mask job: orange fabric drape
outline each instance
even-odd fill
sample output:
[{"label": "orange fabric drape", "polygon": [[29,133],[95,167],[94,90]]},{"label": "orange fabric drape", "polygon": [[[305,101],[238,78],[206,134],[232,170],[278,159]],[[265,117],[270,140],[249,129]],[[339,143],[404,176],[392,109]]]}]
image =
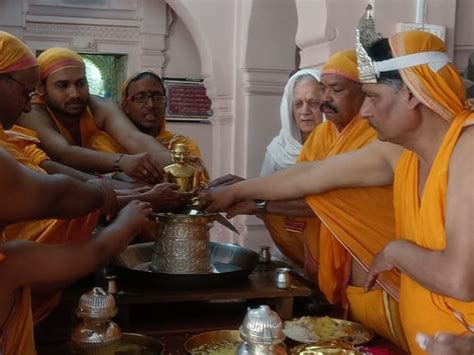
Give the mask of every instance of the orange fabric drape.
[{"label": "orange fabric drape", "polygon": [[[201,159],[201,153],[198,146],[191,138],[179,135],[176,134],[170,131],[162,131],[159,135],[155,137],[156,140],[168,149],[171,149],[170,145],[173,145],[177,143],[182,143],[186,145],[190,153],[194,157],[199,158],[199,164],[205,174],[201,174],[201,185],[204,186],[209,180],[208,174]],[[115,153],[126,153],[124,148],[104,131],[98,131],[90,138],[86,146],[87,148],[102,152]]]},{"label": "orange fabric drape", "polygon": [[[307,258],[319,258],[319,240],[318,236],[320,225],[319,219],[315,218],[293,218],[285,216],[266,214],[263,219],[266,227],[273,241],[279,250],[294,263],[302,267],[311,262],[312,266],[306,270],[315,271],[318,259],[314,260],[307,260]],[[292,224],[300,224],[300,231],[293,231],[288,226]]]},{"label": "orange fabric drape", "polygon": [[[324,194],[306,197],[306,201],[320,219],[322,223],[320,232],[319,277],[319,286],[330,302],[339,302],[344,292],[344,287],[348,277],[347,273],[350,268],[351,255],[366,271],[370,265],[373,257],[388,242],[394,238],[395,232],[395,226],[392,202],[392,187],[376,187],[372,188],[355,188],[334,190]],[[338,133],[333,125],[329,122],[325,122],[316,128],[303,148],[301,155],[301,161],[321,160],[335,155],[359,149],[376,139],[376,133],[365,120],[356,116],[342,132]],[[382,275],[381,281],[384,287],[393,297],[398,298],[399,275],[393,272]]]},{"label": "orange fabric drape", "polygon": [[[399,272],[393,271],[380,275],[379,280],[384,290],[374,290],[366,293],[359,287],[348,287],[352,260],[356,260],[367,271],[373,258],[384,246],[395,237],[395,228],[392,187],[353,188],[334,190],[317,196],[308,196],[306,200],[321,222],[319,232],[310,238],[319,237],[319,255],[313,255],[312,260],[319,260],[318,283],[321,290],[331,303],[343,302],[344,307],[348,307],[352,318],[372,328],[378,333],[403,348],[407,348],[398,312]],[[300,161],[309,161],[320,160],[346,152],[356,150],[376,140],[376,132],[369,126],[367,121],[357,116],[339,133],[331,122],[325,122],[318,126],[305,143],[300,157]],[[314,248],[308,248],[309,252],[314,252]]]},{"label": "orange fabric drape", "polygon": [[[444,250],[446,243],[445,216],[447,184],[450,158],[459,136],[466,121],[474,119],[474,113],[462,112],[453,120],[435,159],[426,181],[422,198],[418,197],[419,162],[415,153],[408,151],[404,152],[396,167],[394,188],[395,208],[397,224],[397,235],[427,249],[436,250]],[[463,302],[431,292],[407,276],[402,274],[401,282],[400,313],[412,354],[425,354],[418,346],[415,341],[416,332],[421,332],[432,335],[439,331],[443,331],[458,334],[465,333],[466,329],[454,316],[453,311],[459,312],[469,324],[474,325],[474,302]]]},{"label": "orange fabric drape", "polygon": [[17,292],[16,298],[12,307],[12,310],[8,318],[3,326],[3,331],[0,338],[0,353],[3,355],[35,355],[36,353],[33,332],[33,321],[31,309],[31,305],[30,286],[20,288]]},{"label": "orange fabric drape", "polygon": [[[99,217],[99,212],[95,212],[78,218],[65,220],[55,219],[47,219],[17,223],[6,226],[3,232],[3,241],[18,239],[30,240],[39,242],[52,244],[56,243],[79,242],[88,239],[96,225]],[[49,159],[43,151],[36,147],[37,139],[28,135],[35,132],[16,126],[11,130],[6,132],[0,129],[0,146],[4,149],[18,162],[38,172],[46,173],[40,166],[43,161]]]}]

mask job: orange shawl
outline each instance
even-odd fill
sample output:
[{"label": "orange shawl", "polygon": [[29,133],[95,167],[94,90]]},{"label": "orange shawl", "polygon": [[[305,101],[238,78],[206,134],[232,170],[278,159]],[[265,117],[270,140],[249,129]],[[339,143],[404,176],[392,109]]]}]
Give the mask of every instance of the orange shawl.
[{"label": "orange shawl", "polygon": [[36,355],[33,331],[33,322],[31,308],[30,286],[18,289],[11,312],[3,327],[3,332],[0,337],[0,353],[3,355]]},{"label": "orange shawl", "polygon": [[[344,294],[349,276],[352,257],[367,271],[375,254],[381,250],[383,246],[394,238],[395,227],[391,187],[373,187],[369,188],[353,188],[334,190],[320,195],[308,196],[305,200],[322,222],[319,234],[320,242],[319,257],[314,255],[314,259],[319,260],[319,286],[329,301],[335,303],[344,300]],[[331,122],[324,122],[315,129],[304,146],[300,157],[301,161],[322,160],[335,155],[359,149],[373,141],[376,137],[376,133],[365,120],[357,116],[339,134]],[[398,298],[399,275],[395,272],[383,274],[379,280],[384,289],[397,300]]]},{"label": "orange shawl", "polygon": [[274,243],[281,252],[294,263],[305,268],[305,276],[312,277],[312,273],[316,272],[319,258],[319,238],[318,238],[320,223],[318,218],[295,218],[279,215],[266,214],[263,218],[266,227]]},{"label": "orange shawl", "polygon": [[[89,238],[98,221],[99,212],[94,212],[83,217],[65,220],[53,219],[45,219],[41,220],[24,222],[8,225],[3,232],[3,241],[18,239],[30,240],[48,244],[85,241]],[[36,133],[21,127],[15,126],[9,131],[0,130],[0,146],[4,149],[16,160],[20,163],[38,172],[46,173],[40,166],[43,161],[49,159],[44,152],[37,148],[35,144],[39,141],[33,136]]]},{"label": "orange shawl", "polygon": [[[2,233],[2,240],[7,241],[17,239],[29,240],[47,244],[54,244],[76,242],[81,242],[87,240],[90,236],[98,221],[99,216],[99,212],[97,211],[78,218],[72,219],[45,219],[33,221],[29,221],[12,224],[5,227]],[[49,159],[43,151],[37,148],[35,144],[39,142],[35,136],[35,132],[21,127],[15,126],[9,131],[4,131],[0,128],[0,147],[6,150],[15,160],[24,165],[37,172],[46,173],[40,166],[43,161]],[[37,305],[34,310],[34,319],[36,321],[42,318],[52,310],[60,300],[58,293],[54,297],[38,300]]]}]

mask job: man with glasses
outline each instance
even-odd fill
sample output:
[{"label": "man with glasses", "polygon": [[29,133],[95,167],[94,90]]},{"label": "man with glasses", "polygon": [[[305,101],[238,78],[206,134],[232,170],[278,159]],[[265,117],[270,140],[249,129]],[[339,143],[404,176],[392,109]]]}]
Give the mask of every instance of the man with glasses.
[{"label": "man with glasses", "polygon": [[[105,173],[121,171],[134,178],[150,183],[160,182],[162,178],[162,167],[172,163],[170,152],[153,139],[135,128],[113,102],[89,94],[88,84],[85,73],[85,65],[79,54],[66,48],[51,48],[41,53],[38,58],[40,73],[39,97],[34,100],[31,112],[23,115],[18,123],[37,132],[43,148],[52,159],[82,171]],[[123,153],[104,153],[88,149],[92,136],[103,130],[124,147]]]},{"label": "man with glasses", "polygon": [[[165,115],[166,109],[166,92],[160,76],[151,70],[144,70],[131,75],[122,85],[120,105],[122,110],[134,125],[142,132],[152,137],[164,147],[169,150],[178,144],[184,144],[187,148],[190,155],[187,161],[202,172],[199,184],[204,187],[208,180],[208,175],[201,158],[201,154],[198,146],[193,140],[188,137],[177,134],[166,129]],[[126,150],[118,141],[113,139],[106,132],[102,131],[94,135],[90,143],[91,148],[102,152],[119,153],[124,153]]]}]

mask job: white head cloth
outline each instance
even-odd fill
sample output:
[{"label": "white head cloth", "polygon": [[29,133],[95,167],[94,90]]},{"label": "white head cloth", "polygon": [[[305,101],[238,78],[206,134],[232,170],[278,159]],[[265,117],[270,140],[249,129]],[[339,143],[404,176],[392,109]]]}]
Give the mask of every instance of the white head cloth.
[{"label": "white head cloth", "polygon": [[321,71],[310,69],[304,69],[299,71],[290,77],[285,87],[280,107],[281,129],[279,133],[271,142],[268,146],[261,171],[261,176],[270,174],[274,172],[288,167],[294,164],[302,148],[302,144],[301,133],[297,126],[293,116],[293,92],[297,79],[304,74],[308,74],[312,76],[319,82],[321,78]]}]

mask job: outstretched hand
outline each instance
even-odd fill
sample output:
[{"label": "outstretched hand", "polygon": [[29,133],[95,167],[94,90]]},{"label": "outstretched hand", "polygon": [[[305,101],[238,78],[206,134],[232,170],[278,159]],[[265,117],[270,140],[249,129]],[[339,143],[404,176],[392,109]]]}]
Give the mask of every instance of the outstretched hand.
[{"label": "outstretched hand", "polygon": [[378,277],[380,273],[391,270],[395,267],[388,259],[386,254],[387,252],[387,247],[394,242],[390,242],[378,253],[375,256],[369,269],[368,273],[366,277],[364,288],[366,292],[370,290],[375,284]]},{"label": "outstretched hand", "polygon": [[123,156],[119,163],[120,169],[124,172],[129,176],[141,181],[151,184],[155,184],[161,182],[163,179],[164,173],[162,167],[154,161],[149,153],[145,152],[146,153],[135,154],[131,155],[127,154]]},{"label": "outstretched hand", "polygon": [[416,339],[421,349],[427,351],[431,355],[472,355],[474,352],[474,334],[457,335],[439,332],[434,336],[430,336],[425,334],[419,333],[416,335]]},{"label": "outstretched hand", "polygon": [[115,233],[109,234],[105,233],[105,229],[98,238],[102,238],[106,237],[108,241],[107,245],[109,249],[110,255],[116,255],[125,250],[129,243],[135,236],[139,234],[149,221],[147,217],[152,212],[151,203],[135,200],[131,200],[125,207],[121,209],[110,227],[116,227]]},{"label": "outstretched hand", "polygon": [[198,208],[201,210],[205,210],[208,212],[220,212],[224,211],[231,206],[236,202],[237,202],[232,189],[231,186],[221,186],[211,189],[205,189],[198,192],[199,203]]},{"label": "outstretched hand", "polygon": [[165,212],[171,211],[180,207],[184,207],[190,203],[194,193],[188,192],[183,192],[179,190],[179,185],[172,183],[162,183],[156,185],[149,190],[139,195],[140,200],[150,202],[154,210],[160,212]]},{"label": "outstretched hand", "polygon": [[224,211],[226,214],[226,218],[230,219],[238,215],[254,215],[256,212],[256,205],[254,200],[244,200],[246,201],[241,201],[234,204],[228,208]]},{"label": "outstretched hand", "polygon": [[226,174],[228,175],[225,175],[215,179],[209,183],[208,182],[207,188],[210,189],[215,188],[219,186],[222,186],[231,185],[241,181],[245,180],[245,178],[231,174]]}]

